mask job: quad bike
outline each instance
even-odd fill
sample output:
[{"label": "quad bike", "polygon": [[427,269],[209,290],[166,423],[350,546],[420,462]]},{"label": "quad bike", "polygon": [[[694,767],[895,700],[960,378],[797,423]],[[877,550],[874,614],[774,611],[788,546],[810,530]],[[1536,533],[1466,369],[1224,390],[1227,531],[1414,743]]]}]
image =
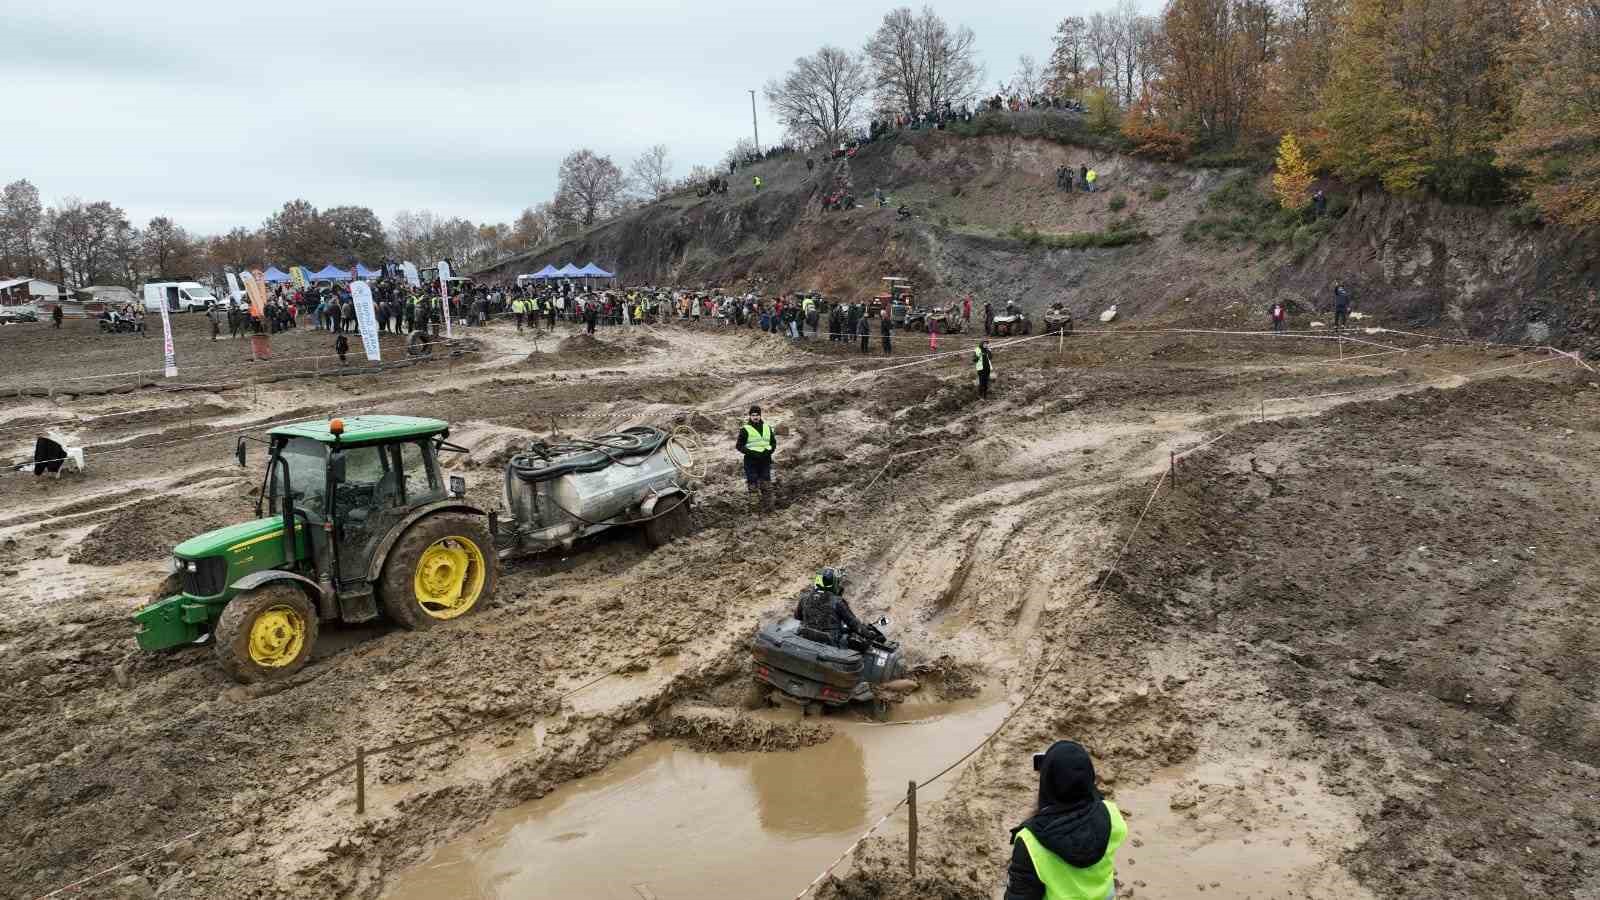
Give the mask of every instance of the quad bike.
[{"label": "quad bike", "polygon": [[775,688],[772,699],[800,706],[805,711],[817,706],[839,708],[855,702],[869,703],[874,718],[886,718],[889,702],[881,687],[904,677],[905,667],[899,643],[888,640],[881,628],[890,625],[886,617],[874,623],[863,622],[864,635],[849,635],[845,649],[835,646],[826,634],[808,628],[791,616],[759,628],[752,645],[756,686]]},{"label": "quad bike", "polygon": [[1045,314],[1043,320],[1047,333],[1054,333],[1073,334],[1073,318],[1071,312],[1058,302],[1053,304]]},{"label": "quad bike", "polygon": [[1007,336],[1020,334],[1025,335],[1031,334],[1031,320],[1027,313],[1017,308],[1014,303],[1008,302],[1004,312],[994,317],[992,324],[993,333],[998,336]]},{"label": "quad bike", "polygon": [[99,320],[99,330],[103,333],[113,334],[124,333],[135,333],[141,330],[138,324],[131,320],[123,319],[113,320],[104,318]]}]

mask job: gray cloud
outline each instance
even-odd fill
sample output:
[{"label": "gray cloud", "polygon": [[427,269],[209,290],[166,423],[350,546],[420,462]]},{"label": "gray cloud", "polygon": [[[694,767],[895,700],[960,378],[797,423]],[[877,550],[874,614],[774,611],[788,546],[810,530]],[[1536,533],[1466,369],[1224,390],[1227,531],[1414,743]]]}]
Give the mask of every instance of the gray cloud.
[{"label": "gray cloud", "polygon": [[[666,143],[678,173],[715,161],[751,128],[748,93],[823,43],[858,47],[891,4],[769,4],[541,0],[535,4],[484,0],[456,5],[294,0],[255,5],[184,0],[108,4],[101,0],[59,0],[22,10],[20,0],[3,0],[7,50],[0,58],[8,121],[21,125],[27,138],[8,144],[0,179],[31,178],[48,202],[69,195],[112,200],[139,222],[164,213],[205,234],[258,223],[285,201],[300,196],[322,207],[351,203],[370,205],[386,220],[402,207],[499,222],[553,194],[559,160],[571,149],[587,145],[623,164],[653,143]],[[1035,3],[960,0],[935,6],[948,19],[975,28],[991,84],[1009,74],[1022,51],[1046,60],[1055,23],[1062,16],[1111,6],[1111,1],[1073,0],[1047,12]],[[778,140],[781,128],[761,109],[762,142]]]}]

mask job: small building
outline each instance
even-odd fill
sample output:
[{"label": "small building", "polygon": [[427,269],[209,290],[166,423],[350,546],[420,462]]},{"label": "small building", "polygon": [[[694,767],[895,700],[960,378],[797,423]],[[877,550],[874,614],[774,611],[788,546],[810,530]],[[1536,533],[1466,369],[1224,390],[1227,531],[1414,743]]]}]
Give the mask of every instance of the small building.
[{"label": "small building", "polygon": [[15,306],[36,305],[42,302],[55,303],[61,298],[62,292],[56,284],[40,279],[24,277],[0,278],[0,305]]},{"label": "small building", "polygon": [[109,308],[116,308],[126,304],[137,304],[138,299],[132,290],[126,287],[118,285],[96,285],[75,290],[79,300],[89,303],[103,303]]}]

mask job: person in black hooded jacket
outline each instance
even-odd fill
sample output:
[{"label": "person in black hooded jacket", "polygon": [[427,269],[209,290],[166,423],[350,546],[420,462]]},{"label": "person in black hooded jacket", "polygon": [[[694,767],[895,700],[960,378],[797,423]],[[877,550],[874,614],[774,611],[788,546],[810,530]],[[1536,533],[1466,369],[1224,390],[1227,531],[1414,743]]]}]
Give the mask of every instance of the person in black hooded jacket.
[{"label": "person in black hooded jacket", "polygon": [[1034,763],[1040,777],[1037,810],[1012,832],[1013,854],[1008,870],[1007,900],[1106,900],[1115,894],[1115,852],[1127,837],[1127,826],[1115,804],[1104,799],[1096,787],[1092,760],[1084,746],[1072,741],[1057,741]]}]

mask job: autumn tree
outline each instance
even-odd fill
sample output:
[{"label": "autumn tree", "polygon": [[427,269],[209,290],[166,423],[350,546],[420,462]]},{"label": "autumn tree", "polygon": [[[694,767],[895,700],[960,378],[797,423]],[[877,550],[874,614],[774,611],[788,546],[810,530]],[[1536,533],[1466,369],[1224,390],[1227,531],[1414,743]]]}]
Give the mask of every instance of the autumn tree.
[{"label": "autumn tree", "polygon": [[0,192],[0,275],[30,275],[43,264],[40,254],[39,234],[44,218],[44,210],[37,188],[25,178],[6,185]]},{"label": "autumn tree", "polygon": [[286,203],[263,223],[262,230],[268,254],[274,260],[286,265],[307,265],[318,267],[334,262],[337,255],[331,230],[318,209],[306,200],[298,199]]},{"label": "autumn tree", "polygon": [[1077,96],[1085,85],[1085,73],[1088,63],[1087,34],[1088,23],[1080,16],[1071,16],[1063,19],[1057,26],[1054,38],[1054,44],[1049,64],[1050,89],[1057,94]]},{"label": "autumn tree", "polygon": [[1229,147],[1258,132],[1263,124],[1261,113],[1270,66],[1274,57],[1269,0],[1171,0],[1165,11],[1159,38],[1164,51],[1156,103],[1173,122],[1203,144]]},{"label": "autumn tree", "polygon": [[1276,162],[1276,170],[1271,177],[1275,195],[1281,207],[1287,210],[1299,210],[1309,202],[1311,185],[1314,180],[1314,173],[1293,133],[1285,133],[1279,143]]},{"label": "autumn tree", "polygon": [[351,265],[353,261],[377,263],[387,256],[388,240],[382,222],[371,209],[363,206],[341,206],[322,211],[321,218],[329,239],[331,256],[341,266]]},{"label": "autumn tree", "polygon": [[1348,178],[1378,178],[1388,189],[1399,191],[1429,186],[1458,199],[1487,199],[1498,176],[1491,169],[1493,147],[1507,125],[1511,101],[1506,53],[1516,37],[1518,21],[1508,18],[1500,0],[1352,0],[1339,35],[1340,48],[1324,98],[1323,120],[1328,133],[1323,155],[1334,171]]},{"label": "autumn tree", "polygon": [[1047,80],[1034,58],[1029,54],[1024,53],[1019,55],[1016,69],[1010,81],[1002,86],[1002,90],[1023,98],[1031,98],[1043,95]]},{"label": "autumn tree", "polygon": [[1532,0],[1519,42],[1513,47],[1510,58],[1516,78],[1513,126],[1498,146],[1503,162],[1529,171],[1526,183],[1534,203],[1553,221],[1575,227],[1590,227],[1600,224],[1600,4],[1592,0]]},{"label": "autumn tree", "polygon": [[588,227],[615,214],[623,199],[625,182],[622,172],[609,157],[599,155],[587,148],[581,148],[565,157],[560,167],[558,177],[557,203],[573,221],[583,227]]},{"label": "autumn tree", "polygon": [[180,275],[191,276],[195,275],[201,263],[195,242],[184,228],[174,222],[169,217],[159,216],[151,219],[140,236],[140,255],[147,272],[163,279]]},{"label": "autumn tree", "polygon": [[260,233],[241,227],[236,227],[221,235],[213,237],[207,242],[206,250],[210,269],[225,271],[244,271],[267,263],[265,241]]},{"label": "autumn tree", "polygon": [[41,227],[45,256],[54,263],[56,278],[64,284],[75,287],[84,287],[107,281],[126,283],[131,280],[126,259],[137,255],[132,227],[122,209],[104,200],[86,204],[76,198],[68,198],[45,212]]}]

